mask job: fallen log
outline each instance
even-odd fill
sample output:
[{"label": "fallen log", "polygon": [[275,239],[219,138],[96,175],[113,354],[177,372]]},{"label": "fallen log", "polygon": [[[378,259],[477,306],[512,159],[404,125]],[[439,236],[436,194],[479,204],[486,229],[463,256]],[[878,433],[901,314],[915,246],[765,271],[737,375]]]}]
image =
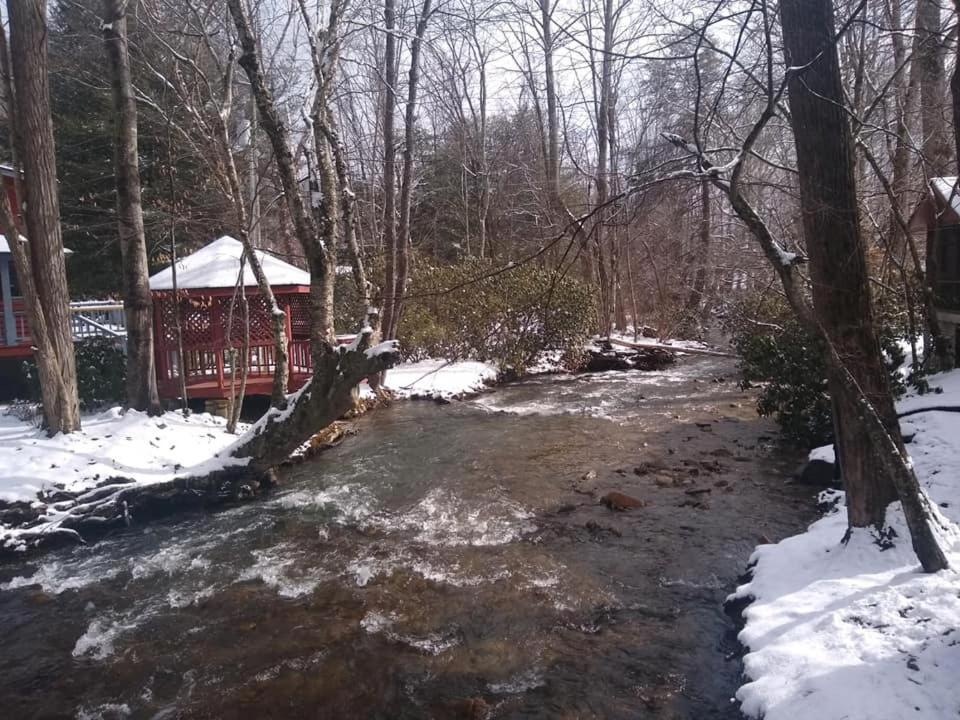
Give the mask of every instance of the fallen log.
[{"label": "fallen log", "polygon": [[663,343],[633,343],[619,339],[607,338],[603,340],[612,344],[636,350],[655,349],[697,355],[732,358],[740,358],[737,355],[721,351],[696,348],[679,347]]}]

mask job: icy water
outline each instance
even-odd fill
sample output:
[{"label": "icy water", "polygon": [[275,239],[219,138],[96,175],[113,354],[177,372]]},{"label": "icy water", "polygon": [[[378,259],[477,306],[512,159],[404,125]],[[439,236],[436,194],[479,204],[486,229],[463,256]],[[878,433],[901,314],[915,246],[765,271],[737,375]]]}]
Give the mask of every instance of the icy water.
[{"label": "icy water", "polygon": [[[264,500],[213,513],[197,512],[118,533],[94,546],[67,549],[26,562],[0,566],[0,712],[4,718],[734,718],[740,669],[730,623],[721,606],[756,543],[793,533],[810,518],[810,493],[782,482],[798,460],[774,445],[772,425],[755,417],[752,398],[736,388],[729,360],[686,358],[669,371],[541,379],[508,386],[471,401],[446,406],[408,401],[358,420],[357,434],[323,456],[289,470],[280,489]],[[618,490],[650,503],[642,508],[616,513],[594,500],[608,490]]]}]

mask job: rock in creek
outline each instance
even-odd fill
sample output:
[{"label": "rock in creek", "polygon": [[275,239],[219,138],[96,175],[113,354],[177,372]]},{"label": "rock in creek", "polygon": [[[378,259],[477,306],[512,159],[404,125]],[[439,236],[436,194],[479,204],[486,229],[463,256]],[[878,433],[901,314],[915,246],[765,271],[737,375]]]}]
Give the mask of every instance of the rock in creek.
[{"label": "rock in creek", "polygon": [[596,348],[588,350],[588,358],[583,370],[589,372],[621,371],[634,369],[646,371],[659,370],[675,362],[675,356],[673,352],[659,348],[641,348],[637,349],[615,348],[608,341],[600,341]]},{"label": "rock in creek", "polygon": [[839,481],[834,464],[822,459],[815,459],[809,461],[799,472],[794,475],[795,482],[804,485],[819,487],[839,487]]},{"label": "rock in creek", "polygon": [[636,508],[642,508],[647,506],[647,502],[616,491],[613,491],[608,493],[601,498],[601,502],[611,510],[616,511],[624,511]]}]

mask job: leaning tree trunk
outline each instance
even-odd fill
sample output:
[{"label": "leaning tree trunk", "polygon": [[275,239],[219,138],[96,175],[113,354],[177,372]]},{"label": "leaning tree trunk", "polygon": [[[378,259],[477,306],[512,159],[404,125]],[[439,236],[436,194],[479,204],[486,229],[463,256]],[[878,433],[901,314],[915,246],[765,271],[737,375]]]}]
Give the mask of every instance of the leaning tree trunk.
[{"label": "leaning tree trunk", "polygon": [[138,127],[136,101],[131,78],[127,35],[126,0],[104,0],[102,31],[109,68],[115,117],[114,164],[117,202],[118,227],[122,260],[122,284],[127,333],[126,384],[127,406],[156,415],[162,412],[158,395],[154,359],[152,315],[152,300],[149,286],[146,245],[142,211],[138,153]]},{"label": "leaning tree trunk", "polygon": [[[265,470],[287,458],[294,448],[338,418],[352,406],[354,388],[362,379],[384,371],[398,360],[393,344],[369,348],[372,332],[365,328],[354,345],[348,348],[336,348],[333,333],[333,275],[330,265],[338,244],[338,238],[329,233],[330,223],[318,223],[302,198],[288,132],[265,79],[256,42],[242,0],[226,0],[236,28],[241,50],[238,63],[244,69],[257,102],[262,128],[271,142],[287,209],[293,222],[296,236],[307,259],[311,274],[311,350],[313,374],[307,386],[291,397],[292,404],[284,412],[274,408],[258,423],[249,440],[236,450],[235,455],[251,457],[250,469],[255,472]],[[336,176],[336,169],[320,168],[326,176]],[[336,70],[336,64],[331,62],[327,72],[331,79]]]},{"label": "leaning tree trunk", "polygon": [[[48,74],[46,4],[44,0],[6,0],[10,33],[10,59],[15,106],[12,112],[16,117],[14,141],[24,172],[22,201],[25,207],[25,224],[29,241],[30,271],[35,285],[37,306],[33,311],[34,315],[43,314],[46,326],[48,347],[40,351],[49,361],[40,364],[41,383],[47,385],[44,401],[44,413],[49,432],[73,432],[81,427],[64,253],[60,224],[53,128],[50,111]],[[56,377],[43,377],[44,365],[56,372]],[[49,402],[47,392],[56,396]]]},{"label": "leaning tree trunk", "polygon": [[[873,318],[864,246],[860,230],[854,170],[854,144],[843,105],[843,93],[834,35],[832,0],[781,0],[780,8],[787,65],[806,69],[791,75],[789,85],[791,121],[794,130],[804,231],[812,281],[815,318],[829,350],[829,387],[833,401],[840,463],[848,501],[848,522],[851,527],[883,526],[887,505],[900,497],[917,554],[926,570],[937,570],[947,565],[930,525],[929,509],[906,457]],[[893,449],[875,446],[879,436]]]}]

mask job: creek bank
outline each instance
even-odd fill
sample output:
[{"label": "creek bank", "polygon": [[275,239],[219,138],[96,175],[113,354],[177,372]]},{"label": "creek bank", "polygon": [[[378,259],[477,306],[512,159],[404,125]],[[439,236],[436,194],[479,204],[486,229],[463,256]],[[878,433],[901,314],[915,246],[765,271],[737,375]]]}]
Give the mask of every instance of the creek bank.
[{"label": "creek bank", "polygon": [[[825,717],[842,717],[857,720],[948,717],[958,710],[954,668],[960,655],[960,589],[955,568],[960,567],[960,460],[960,417],[935,405],[960,405],[960,369],[929,378],[944,391],[940,396],[910,396],[897,403],[903,435],[913,437],[907,448],[922,487],[931,499],[943,529],[940,540],[953,569],[934,574],[922,573],[910,544],[910,538],[899,502],[888,507],[887,523],[894,533],[881,536],[871,529],[857,529],[844,542],[847,526],[843,492],[829,488],[818,495],[824,515],[803,532],[775,543],[765,542],[750,557],[749,572],[726,602],[729,613],[738,617],[746,683],[736,693],[746,716],[768,720],[814,720]],[[829,446],[810,452],[810,464],[825,472],[832,471],[833,448]]]},{"label": "creek bank", "polygon": [[[239,435],[227,435],[223,418],[200,412],[186,416],[172,410],[159,417],[113,408],[84,418],[81,432],[50,437],[32,422],[18,418],[9,407],[0,417],[0,557],[100,537],[118,527],[141,522],[187,508],[212,508],[252,499],[277,482],[274,470],[255,476],[245,470],[246,460],[230,456],[232,448],[242,443],[251,426],[242,424]],[[375,395],[364,382],[355,407],[348,415],[355,418],[393,398],[448,401],[479,392],[496,379],[497,372],[489,363],[428,361],[401,364],[387,374],[387,395]],[[288,462],[296,462],[335,445],[349,432],[349,426],[339,422],[315,435],[295,451]]]}]

